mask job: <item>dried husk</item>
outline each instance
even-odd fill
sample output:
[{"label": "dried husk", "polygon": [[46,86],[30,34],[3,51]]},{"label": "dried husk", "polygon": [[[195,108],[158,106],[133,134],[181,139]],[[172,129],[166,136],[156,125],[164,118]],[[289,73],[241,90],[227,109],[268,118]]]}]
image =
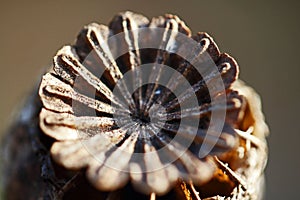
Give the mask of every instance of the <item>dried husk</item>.
[{"label": "dried husk", "polygon": [[147,196],[133,188],[130,182],[123,187],[113,191],[102,191],[98,190],[91,185],[85,176],[84,169],[80,170],[69,170],[59,165],[51,159],[50,149],[54,141],[51,137],[45,135],[40,126],[39,115],[43,107],[37,88],[28,99],[21,110],[2,141],[3,151],[3,165],[1,181],[4,189],[4,199],[23,199],[25,195],[27,199],[110,199],[114,200],[121,199],[198,199],[237,199],[241,200],[246,199],[258,200],[263,198],[264,188],[264,170],[267,160],[267,150],[266,137],[268,134],[268,128],[265,123],[261,108],[260,98],[255,91],[240,80],[236,80],[229,88],[236,91],[241,95],[245,97],[246,103],[239,115],[238,127],[239,145],[225,154],[213,157],[217,167],[212,178],[204,184],[198,185],[179,179],[173,187],[167,194],[159,195],[153,193]]}]

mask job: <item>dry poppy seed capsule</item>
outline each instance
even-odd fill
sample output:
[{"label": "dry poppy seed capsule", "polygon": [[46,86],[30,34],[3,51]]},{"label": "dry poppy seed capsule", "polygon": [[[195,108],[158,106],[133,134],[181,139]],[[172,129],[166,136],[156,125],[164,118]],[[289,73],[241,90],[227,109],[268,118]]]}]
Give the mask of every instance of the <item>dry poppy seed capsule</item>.
[{"label": "dry poppy seed capsule", "polygon": [[[250,97],[247,88],[238,81],[238,66],[235,60],[225,53],[221,53],[211,37],[205,33],[199,33],[194,36],[184,22],[174,15],[167,15],[149,20],[141,15],[130,12],[117,14],[108,26],[93,23],[86,26],[80,33],[75,44],[63,47],[54,57],[53,68],[43,76],[38,92],[42,107],[35,108],[31,118],[39,116],[38,127],[30,129],[30,138],[41,161],[41,178],[43,182],[36,197],[59,199],[99,198],[110,199],[155,199],[157,194],[160,199],[192,199],[213,198],[218,195],[234,199],[258,199],[259,189],[253,185],[261,176],[265,163],[260,161],[266,159],[264,140],[258,139],[255,135],[258,129],[263,134],[259,136],[263,139],[267,131],[260,109],[252,104],[259,104],[258,100]],[[252,171],[257,175],[250,179]]]}]

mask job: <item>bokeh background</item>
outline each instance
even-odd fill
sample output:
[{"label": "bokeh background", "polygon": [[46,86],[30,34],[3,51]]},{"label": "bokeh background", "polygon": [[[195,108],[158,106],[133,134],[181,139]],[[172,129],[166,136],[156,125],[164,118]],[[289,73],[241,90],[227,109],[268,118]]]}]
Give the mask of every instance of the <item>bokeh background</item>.
[{"label": "bokeh background", "polygon": [[267,184],[266,195],[266,200],[296,199],[299,194],[300,168],[300,158],[299,154],[300,138],[299,124],[300,114],[300,64],[299,60],[300,30],[300,5],[299,1],[252,1],[229,0],[193,1],[160,1],[156,0],[146,1],[127,0],[123,1],[78,1],[74,0],[54,1],[36,1],[30,0],[17,2],[13,1],[5,2],[0,0],[0,127],[1,132],[8,128],[13,111],[18,109],[18,106],[37,82],[44,69],[51,64],[53,55],[62,45],[72,43],[80,29],[86,24],[95,21],[107,24],[115,13],[126,10],[130,10],[141,13],[149,17],[170,13],[176,14],[182,18],[193,31],[205,31],[211,34],[223,52],[227,52],[234,56],[240,65],[240,77],[256,89],[262,98],[266,119],[270,127],[271,133],[268,139],[270,152],[266,175]]}]

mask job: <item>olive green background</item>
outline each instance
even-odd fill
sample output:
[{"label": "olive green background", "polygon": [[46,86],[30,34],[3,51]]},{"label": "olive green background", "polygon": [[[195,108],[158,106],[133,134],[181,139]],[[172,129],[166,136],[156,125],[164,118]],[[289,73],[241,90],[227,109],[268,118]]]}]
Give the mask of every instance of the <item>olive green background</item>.
[{"label": "olive green background", "polygon": [[262,96],[263,106],[267,121],[270,126],[271,134],[269,138],[270,155],[266,173],[267,186],[266,193],[266,200],[289,199],[294,199],[299,196],[300,166],[299,148],[300,144],[299,118],[300,78],[299,40],[300,32],[299,13],[300,5],[299,1],[267,1],[239,0],[181,1],[154,0],[148,1],[129,0],[119,1],[77,1],[73,0],[49,1],[28,1],[8,2],[0,1],[0,98],[0,128],[2,133],[7,127],[13,112],[17,110],[18,106],[37,82],[44,68],[51,64],[53,55],[62,45],[72,43],[80,29],[86,24],[95,21],[107,24],[115,13],[126,10],[130,10],[141,13],[149,17],[170,13],[179,15],[193,31],[205,31],[211,34],[223,52],[227,52],[236,58],[240,66],[240,77],[256,89],[258,93]]}]

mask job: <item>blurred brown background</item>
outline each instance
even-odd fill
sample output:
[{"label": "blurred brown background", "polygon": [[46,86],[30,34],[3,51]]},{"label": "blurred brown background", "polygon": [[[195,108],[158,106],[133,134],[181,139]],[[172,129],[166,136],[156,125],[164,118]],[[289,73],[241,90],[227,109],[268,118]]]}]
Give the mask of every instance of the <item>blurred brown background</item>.
[{"label": "blurred brown background", "polygon": [[300,142],[299,119],[300,77],[299,51],[300,33],[300,5],[299,1],[224,1],[220,0],[206,1],[154,1],[138,1],[134,0],[118,1],[80,1],[68,0],[51,2],[27,0],[22,2],[6,2],[0,1],[0,65],[1,69],[0,80],[1,101],[0,106],[0,130],[7,128],[12,112],[39,79],[39,74],[43,72],[44,67],[49,66],[56,51],[64,44],[72,43],[80,29],[86,24],[95,21],[107,24],[115,13],[126,10],[130,10],[144,14],[149,17],[169,13],[177,14],[188,24],[193,31],[206,31],[213,36],[223,52],[228,52],[236,58],[241,68],[240,77],[255,88],[262,97],[265,115],[271,131],[269,139],[270,155],[266,173],[267,183],[266,200],[289,199],[296,199],[299,194],[300,168],[299,146]]}]

